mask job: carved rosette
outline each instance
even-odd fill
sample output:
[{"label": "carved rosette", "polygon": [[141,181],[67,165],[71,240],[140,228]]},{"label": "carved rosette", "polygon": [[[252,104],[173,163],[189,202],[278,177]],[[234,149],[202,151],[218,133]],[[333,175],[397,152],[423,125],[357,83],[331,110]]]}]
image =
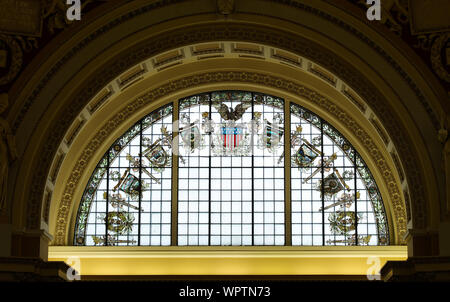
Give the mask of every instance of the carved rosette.
[{"label": "carved rosette", "polygon": [[433,69],[438,76],[443,80],[450,83],[450,33],[446,33],[441,35],[436,38],[432,45],[430,58],[432,65]]},{"label": "carved rosette", "polygon": [[23,54],[22,50],[18,41],[11,36],[7,35],[0,34],[0,86],[8,84],[14,80],[20,71],[22,66],[23,58]]}]

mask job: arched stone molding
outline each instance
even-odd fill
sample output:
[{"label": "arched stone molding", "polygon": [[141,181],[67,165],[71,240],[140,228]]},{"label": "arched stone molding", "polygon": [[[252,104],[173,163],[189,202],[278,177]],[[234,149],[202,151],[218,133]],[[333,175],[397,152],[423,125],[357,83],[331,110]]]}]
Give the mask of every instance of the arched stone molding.
[{"label": "arched stone molding", "polygon": [[[401,195],[400,180],[396,179],[393,164],[386,159],[389,155],[381,138],[371,139],[378,135],[369,122],[350,101],[328,87],[319,80],[309,81],[309,85],[317,87],[312,89],[288,78],[278,76],[278,74],[289,74],[291,68],[280,68],[275,76],[267,72],[252,72],[259,66],[245,60],[218,63],[236,71],[201,72],[191,75],[174,78],[163,75],[151,77],[131,88],[133,92],[126,92],[106,104],[89,122],[74,141],[61,170],[60,180],[56,184],[50,216],[50,222],[56,221],[56,225],[50,225],[51,232],[55,234],[55,245],[70,244],[76,212],[87,182],[98,161],[117,137],[141,117],[162,104],[195,93],[224,88],[235,89],[251,89],[280,96],[286,99],[300,104],[318,113],[333,124],[344,133],[367,160],[370,168],[379,184],[387,207],[387,214],[391,227],[391,243],[402,244],[402,237],[406,231],[406,213]],[[141,91],[146,87],[153,87],[141,95],[131,98],[134,92]],[[183,73],[183,69],[179,68],[170,72],[179,75]],[[157,80],[169,77],[170,81],[161,82]],[[239,71],[239,67],[246,67],[246,72]],[[185,66],[184,71],[190,71],[189,66]],[[265,67],[273,70],[270,65]],[[202,70],[198,66],[195,70]],[[321,92],[314,90],[319,88]]]},{"label": "arched stone molding", "polygon": [[[249,1],[236,7],[235,12],[224,21],[217,15],[212,1],[199,1],[194,4],[183,2],[176,9],[163,3],[147,5],[139,2],[116,7],[88,25],[80,27],[73,37],[39,66],[35,66],[35,75],[21,91],[13,91],[16,100],[9,117],[20,140],[19,149],[23,158],[21,165],[15,166],[15,183],[13,220],[15,225],[33,229],[40,228],[41,208],[48,173],[55,154],[65,134],[86,103],[111,80],[144,59],[178,46],[211,41],[232,40],[272,45],[305,57],[335,74],[344,81],[367,102],[393,141],[399,155],[399,160],[404,167],[409,190],[413,227],[419,229],[435,229],[439,221],[439,202],[443,189],[442,181],[439,176],[438,143],[434,139],[436,116],[443,114],[437,91],[425,75],[421,74],[405,56],[381,35],[341,10],[326,3],[295,5],[296,9],[283,4],[260,5],[260,1]],[[336,26],[338,30],[333,31],[333,38],[328,34],[330,26]],[[391,66],[391,62],[398,62],[396,66]],[[356,54],[355,49],[362,50]]]}]

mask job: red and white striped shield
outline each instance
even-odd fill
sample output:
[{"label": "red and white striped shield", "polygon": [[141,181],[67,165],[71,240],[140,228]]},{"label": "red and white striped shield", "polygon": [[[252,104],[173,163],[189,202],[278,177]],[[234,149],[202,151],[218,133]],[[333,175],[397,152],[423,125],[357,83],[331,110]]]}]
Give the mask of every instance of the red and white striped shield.
[{"label": "red and white striped shield", "polygon": [[244,134],[244,130],[242,126],[238,125],[234,126],[222,126],[221,129],[221,136],[224,148],[233,150],[239,146],[243,139]]}]

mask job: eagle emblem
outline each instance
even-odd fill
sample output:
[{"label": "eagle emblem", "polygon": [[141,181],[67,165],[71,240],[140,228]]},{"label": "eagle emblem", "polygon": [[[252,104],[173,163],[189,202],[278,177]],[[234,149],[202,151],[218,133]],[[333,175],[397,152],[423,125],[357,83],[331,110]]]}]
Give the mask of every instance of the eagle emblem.
[{"label": "eagle emblem", "polygon": [[219,113],[222,119],[226,121],[236,121],[242,118],[242,117],[246,110],[252,106],[251,102],[244,102],[237,105],[234,109],[231,106],[230,108],[225,104],[221,102],[217,102],[212,104],[212,105]]}]

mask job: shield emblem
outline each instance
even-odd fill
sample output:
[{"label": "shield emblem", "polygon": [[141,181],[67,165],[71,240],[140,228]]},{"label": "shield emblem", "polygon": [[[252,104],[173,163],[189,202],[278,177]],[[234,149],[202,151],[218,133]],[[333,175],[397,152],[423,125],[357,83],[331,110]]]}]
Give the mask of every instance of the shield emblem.
[{"label": "shield emblem", "polygon": [[149,161],[152,165],[161,168],[166,166],[168,162],[168,157],[167,153],[161,145],[156,145],[149,148],[149,149],[145,151],[144,155]]},{"label": "shield emblem", "polygon": [[[343,190],[344,186],[341,181],[335,173],[334,172],[329,175],[323,179],[323,194],[327,197],[332,197],[337,193]],[[320,192],[322,185],[322,181],[319,181],[317,188]]]},{"label": "shield emblem", "polygon": [[236,148],[238,148],[243,139],[244,134],[244,130],[242,126],[238,125],[234,125],[236,126],[222,126],[221,129],[221,137],[223,145],[224,148],[233,150]]},{"label": "shield emblem", "polygon": [[320,153],[312,147],[304,143],[303,143],[298,150],[295,155],[294,159],[296,164],[301,168],[308,168],[313,166],[314,161]]},{"label": "shield emblem", "polygon": [[198,126],[193,123],[186,127],[180,128],[180,135],[185,146],[192,151],[195,149],[200,147],[201,139],[201,134],[199,129]]},{"label": "shield emblem", "polygon": [[280,142],[282,138],[284,130],[281,128],[272,124],[266,120],[263,133],[263,143],[265,147],[269,148],[273,148],[277,146]]},{"label": "shield emblem", "polygon": [[132,195],[136,192],[139,192],[140,188],[140,183],[138,178],[131,174],[128,174],[123,180],[118,188],[122,191],[128,194]]}]

